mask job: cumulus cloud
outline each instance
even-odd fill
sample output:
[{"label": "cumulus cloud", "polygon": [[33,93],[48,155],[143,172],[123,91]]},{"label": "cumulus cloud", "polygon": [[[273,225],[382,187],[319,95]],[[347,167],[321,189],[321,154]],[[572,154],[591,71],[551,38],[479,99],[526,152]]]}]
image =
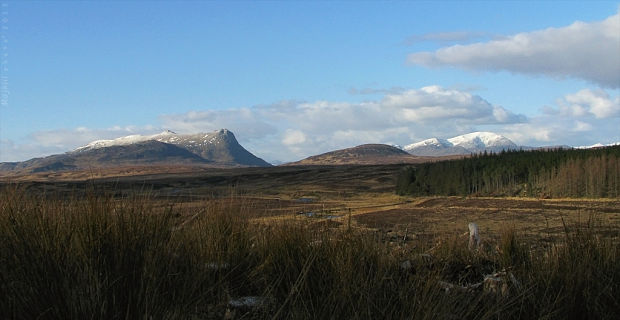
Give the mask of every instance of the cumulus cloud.
[{"label": "cumulus cloud", "polygon": [[587,80],[609,88],[620,88],[620,13],[601,21],[588,23],[578,21],[568,26],[560,28],[550,28],[537,31],[521,33],[501,39],[465,45],[455,45],[439,49],[433,52],[419,52],[410,54],[407,59],[409,63],[431,67],[446,66],[455,66],[470,70],[491,71],[503,70],[517,73],[558,77],[573,77]]},{"label": "cumulus cloud", "polygon": [[393,109],[399,114],[398,119],[414,122],[439,121],[450,119],[474,124],[520,122],[525,120],[524,116],[514,114],[500,106],[494,106],[479,96],[466,92],[452,89],[447,89],[437,86],[429,86],[416,90],[409,90],[399,94],[391,95],[387,95],[381,103],[385,107]]},{"label": "cumulus cloud", "polygon": [[[377,99],[358,103],[326,101],[284,101],[268,105],[261,105],[249,108],[239,108],[207,110],[196,110],[180,114],[160,115],[160,127],[182,133],[206,132],[222,128],[230,129],[247,149],[268,160],[296,160],[306,156],[365,143],[389,143],[404,144],[434,136],[445,136],[447,132],[457,134],[469,132],[481,125],[494,125],[524,122],[526,118],[500,106],[492,104],[481,97],[468,92],[436,86],[429,86],[421,88],[388,93]],[[67,151],[96,139],[110,139],[125,135],[153,133],[144,131],[160,131],[153,128],[116,127],[102,130],[82,128],[37,132],[29,136],[29,143],[39,146],[52,146],[57,150]]]},{"label": "cumulus cloud", "polygon": [[544,114],[558,116],[581,118],[595,118],[599,119],[612,118],[616,118],[620,117],[620,96],[613,97],[606,91],[599,89],[583,89],[575,93],[569,94],[557,100],[557,107],[545,106],[542,110]]},{"label": "cumulus cloud", "polygon": [[597,118],[605,118],[620,117],[620,95],[613,98],[605,91],[598,89],[594,90],[590,89],[583,89],[576,93],[567,95],[559,101],[560,109],[563,113],[570,114],[574,116],[583,116],[592,115]]},{"label": "cumulus cloud", "polygon": [[543,146],[566,145],[570,146],[591,145],[598,143],[609,144],[620,140],[620,135],[617,121],[611,121],[608,119],[592,119],[587,121],[577,120],[570,117],[561,117],[546,115],[539,115],[531,118],[528,123],[511,124],[496,128],[494,131],[507,137],[519,145],[530,146]]},{"label": "cumulus cloud", "polygon": [[595,143],[612,143],[620,140],[620,96],[612,96],[602,89],[584,89],[574,93],[568,94],[557,100],[557,107],[548,106],[542,109],[542,113],[532,117],[525,123],[508,124],[499,128],[498,132],[503,134],[522,145],[591,145]]},{"label": "cumulus cloud", "polygon": [[339,148],[349,147],[365,143],[409,143],[413,140],[427,138],[429,134],[441,135],[456,131],[463,133],[479,125],[514,123],[526,121],[526,117],[514,113],[500,106],[494,105],[479,96],[467,92],[435,86],[422,87],[424,88],[396,91],[391,91],[378,99],[359,103],[324,101],[305,102],[301,101],[284,101],[270,105],[262,105],[251,108],[201,111],[196,111],[175,115],[165,115],[160,117],[165,127],[175,130],[196,132],[226,127],[234,132],[241,143],[251,151],[256,150],[259,156],[264,152],[273,158],[267,160],[284,160],[289,161]]},{"label": "cumulus cloud", "polygon": [[0,162],[8,162],[21,161],[36,157],[39,157],[47,155],[61,153],[68,150],[55,146],[46,146],[34,143],[31,141],[24,143],[18,143],[14,141],[6,139],[0,139]]},{"label": "cumulus cloud", "polygon": [[277,160],[292,161],[316,154],[366,143],[383,143],[404,145],[432,137],[447,138],[475,131],[493,131],[504,135],[519,144],[533,146],[562,144],[579,145],[589,145],[599,142],[606,143],[620,141],[618,96],[613,96],[601,89],[585,89],[560,97],[555,105],[548,107],[537,115],[526,117],[469,92],[437,86],[429,86],[395,93],[388,93],[377,99],[358,103],[326,101],[283,101],[268,105],[259,105],[254,107],[213,110],[197,110],[179,114],[160,115],[158,126],[134,127],[115,127],[103,129],[81,128],[35,132],[22,142],[10,141],[0,141],[0,161],[24,160],[35,156],[65,152],[97,139],[110,139],[132,134],[151,134],[167,129],[182,133],[207,132],[223,128],[233,131],[241,144],[251,152],[269,161]]},{"label": "cumulus cloud", "polygon": [[266,122],[257,116],[256,109],[252,108],[233,108],[229,109],[193,111],[181,114],[172,114],[160,116],[160,120],[165,128],[171,128],[180,133],[185,133],[206,132],[222,128],[227,128],[232,130],[238,135],[246,137],[246,139],[259,139],[276,132],[276,128],[271,124]]},{"label": "cumulus cloud", "polygon": [[110,128],[96,129],[83,127],[79,127],[71,129],[62,129],[38,131],[31,134],[20,141],[4,140],[0,140],[0,161],[21,161],[36,157],[62,153],[73,150],[95,140],[107,139],[111,139],[134,134],[152,134],[162,130],[149,126],[144,126],[140,127],[134,126],[115,126]]},{"label": "cumulus cloud", "polygon": [[30,137],[33,143],[43,146],[50,147],[62,148],[70,150],[86,144],[95,140],[106,139],[111,139],[123,136],[141,133],[154,133],[159,130],[152,126],[137,127],[135,126],[127,126],[125,127],[115,126],[110,128],[98,129],[94,129],[83,127],[79,127],[72,129],[62,129],[42,131],[38,131],[31,134]]},{"label": "cumulus cloud", "polygon": [[282,140],[282,143],[287,146],[300,144],[305,142],[306,141],[306,137],[304,133],[298,130],[287,129],[284,134],[284,136]]}]

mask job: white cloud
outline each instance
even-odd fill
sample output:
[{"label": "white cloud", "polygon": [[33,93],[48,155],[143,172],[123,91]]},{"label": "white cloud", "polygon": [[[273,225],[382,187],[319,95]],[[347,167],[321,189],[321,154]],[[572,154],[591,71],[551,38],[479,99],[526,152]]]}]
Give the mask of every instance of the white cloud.
[{"label": "white cloud", "polygon": [[42,145],[30,142],[26,143],[17,143],[11,140],[0,140],[0,162],[6,162],[21,161],[36,157],[66,152],[67,150],[60,147],[50,146],[42,146]]},{"label": "white cloud", "polygon": [[[245,148],[268,160],[283,160],[290,161],[315,154],[365,143],[397,143],[404,144],[431,136],[444,136],[448,133],[465,133],[481,125],[495,125],[526,121],[525,117],[490,103],[481,97],[467,92],[434,86],[389,93],[378,99],[359,103],[324,101],[307,102],[287,101],[248,108],[239,108],[212,110],[196,110],[181,114],[160,115],[161,127],[181,133],[205,132],[223,128],[230,129]],[[58,150],[67,151],[97,139],[109,139],[131,134],[146,134],[147,128],[115,127],[101,130],[84,128],[66,129],[33,133],[28,143],[41,147],[52,146]]]},{"label": "white cloud", "polygon": [[584,89],[574,93],[568,94],[558,100],[555,108],[548,106],[543,109],[541,114],[531,117],[527,123],[509,124],[502,127],[497,130],[519,144],[528,145],[591,145],[595,143],[611,143],[620,139],[620,96],[611,97],[606,91],[598,89]]},{"label": "white cloud", "polygon": [[543,144],[548,145],[556,138],[552,135],[560,129],[555,124],[547,123],[541,123],[535,120],[534,121],[526,123],[515,124],[503,127],[497,132],[507,137],[517,144],[520,145],[538,145]]},{"label": "white cloud", "polygon": [[575,121],[574,128],[573,130],[576,132],[587,132],[592,130],[594,128],[589,123],[581,121]]},{"label": "white cloud", "polygon": [[227,128],[231,130],[238,136],[243,136],[246,140],[253,139],[259,139],[277,132],[275,127],[258,117],[255,108],[234,108],[230,109],[223,109],[192,111],[181,114],[171,114],[159,116],[164,128],[170,128],[179,133],[186,133],[207,132],[223,128]]},{"label": "white cloud", "polygon": [[443,66],[455,66],[471,70],[494,71],[504,70],[517,73],[558,77],[575,77],[591,81],[605,87],[614,88],[620,88],[620,14],[616,14],[602,21],[587,23],[578,21],[568,26],[560,28],[551,28],[531,32],[521,33],[502,39],[465,45],[456,45],[442,48],[432,52],[419,52],[408,55],[408,63],[432,67]]},{"label": "white cloud", "polygon": [[479,125],[486,125],[521,122],[527,120],[524,116],[515,114],[500,106],[493,105],[481,97],[467,92],[435,86],[429,86],[418,89],[404,90],[397,92],[392,91],[381,98],[360,103],[321,101],[308,102],[288,101],[242,109],[195,111],[177,115],[165,115],[160,117],[167,128],[180,131],[199,131],[212,130],[225,127],[233,131],[242,144],[268,160],[296,160],[302,157],[365,143],[408,143],[413,140],[426,138],[430,135],[443,135],[447,132],[455,132],[464,133]]},{"label": "white cloud", "polygon": [[145,126],[141,127],[131,126],[122,127],[118,126],[101,129],[92,129],[84,127],[79,127],[72,129],[60,129],[34,132],[21,141],[4,140],[0,141],[0,161],[21,161],[36,157],[40,157],[55,154],[63,153],[84,145],[95,140],[106,139],[111,139],[133,134],[150,134],[162,131],[152,126]]},{"label": "white cloud", "polygon": [[464,91],[445,89],[438,86],[430,86],[415,90],[409,90],[399,94],[387,95],[380,104],[389,108],[397,109],[400,113],[400,119],[413,122],[420,122],[432,120],[452,119],[462,121],[469,121],[473,124],[490,123],[498,123],[519,122],[524,120],[523,116],[516,115],[505,109],[499,106],[494,106],[479,96]]},{"label": "white cloud", "polygon": [[599,89],[595,90],[587,89],[583,89],[576,93],[567,95],[563,99],[559,101],[560,109],[563,113],[567,113],[578,117],[582,117],[590,114],[597,118],[605,118],[620,117],[620,95],[613,98],[606,92]]},{"label": "white cloud", "polygon": [[282,141],[283,144],[288,146],[293,145],[301,144],[305,142],[306,140],[306,135],[301,131],[297,130],[287,129],[284,134]]},{"label": "white cloud", "polygon": [[620,141],[618,98],[602,90],[586,89],[560,97],[555,106],[548,107],[540,114],[527,118],[501,106],[495,105],[481,97],[465,91],[434,86],[427,86],[422,88],[387,94],[380,98],[360,103],[321,101],[310,102],[288,101],[248,108],[191,111],[183,114],[161,115],[159,127],[113,127],[105,129],[77,128],[37,132],[30,135],[24,142],[0,141],[0,161],[24,160],[35,156],[68,151],[97,139],[110,139],[132,134],[152,134],[167,128],[180,133],[206,132],[222,128],[230,129],[245,148],[268,161],[278,160],[292,161],[316,154],[366,143],[391,143],[404,145],[433,137],[446,138],[475,131],[493,131],[504,135],[519,144],[536,146],[561,144],[576,145],[591,145],[598,142],[605,143]]},{"label": "white cloud", "polygon": [[141,133],[155,133],[160,130],[152,126],[146,126],[142,127],[130,126],[123,127],[115,126],[114,127],[101,129],[91,129],[84,127],[78,127],[74,129],[63,129],[43,131],[38,131],[31,134],[30,137],[33,144],[48,147],[62,148],[68,151],[96,140],[103,139],[113,139],[118,137]]}]

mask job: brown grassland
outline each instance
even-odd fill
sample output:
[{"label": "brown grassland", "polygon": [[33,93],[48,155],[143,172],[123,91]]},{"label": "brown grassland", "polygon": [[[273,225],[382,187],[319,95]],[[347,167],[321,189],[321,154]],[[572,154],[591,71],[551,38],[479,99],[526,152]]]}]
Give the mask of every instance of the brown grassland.
[{"label": "brown grassland", "polygon": [[[0,248],[0,318],[29,319],[86,318],[99,319],[215,319],[220,318],[255,319],[574,319],[615,318],[620,312],[619,292],[620,288],[620,199],[554,199],[490,197],[404,197],[395,194],[396,176],[404,165],[372,166],[301,166],[229,169],[168,167],[114,169],[1,178],[0,232],[3,243]],[[479,225],[482,243],[478,250],[467,249],[469,222]],[[256,307],[242,301],[241,296],[258,301]],[[485,280],[485,276],[497,279],[497,287]]]}]

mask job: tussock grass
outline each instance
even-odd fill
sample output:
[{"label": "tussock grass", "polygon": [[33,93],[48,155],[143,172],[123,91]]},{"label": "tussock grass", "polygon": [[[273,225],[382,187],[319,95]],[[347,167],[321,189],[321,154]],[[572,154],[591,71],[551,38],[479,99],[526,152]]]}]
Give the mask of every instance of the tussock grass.
[{"label": "tussock grass", "polygon": [[[189,214],[174,207],[156,208],[147,196],[119,199],[90,195],[82,199],[55,199],[27,196],[17,188],[6,188],[0,195],[0,317],[7,319],[220,319],[224,317],[246,319],[519,319],[527,318],[572,319],[614,318],[620,311],[617,295],[620,289],[620,248],[617,242],[598,236],[596,223],[566,226],[565,238],[547,249],[530,250],[512,229],[503,230],[497,243],[491,243],[476,251],[470,251],[462,237],[448,236],[432,249],[420,248],[405,250],[371,233],[355,229],[317,229],[290,222],[268,225],[252,224],[249,219],[253,207],[206,201],[198,210]],[[507,294],[499,294],[471,286],[484,280],[484,275],[504,270],[519,282],[509,282]],[[229,304],[229,300],[249,296],[262,297],[261,307],[234,309]],[[446,290],[441,283],[448,283],[462,289]]]}]

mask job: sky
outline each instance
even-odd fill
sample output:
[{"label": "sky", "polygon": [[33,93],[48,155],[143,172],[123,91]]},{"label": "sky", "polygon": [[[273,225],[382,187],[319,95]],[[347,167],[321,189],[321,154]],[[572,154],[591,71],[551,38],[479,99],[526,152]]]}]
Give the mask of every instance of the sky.
[{"label": "sky", "polygon": [[245,148],[267,161],[293,161],[328,151],[366,143],[409,144],[433,137],[448,138],[475,131],[491,131],[505,136],[520,145],[530,146],[607,144],[620,142],[620,2],[616,1],[457,1],[418,1],[396,2],[372,1],[252,1],[191,1],[42,2],[0,1],[0,161],[17,161],[69,151],[97,139],[110,139],[133,134],[153,134],[167,129],[181,133],[209,132],[223,128],[230,129]]}]

